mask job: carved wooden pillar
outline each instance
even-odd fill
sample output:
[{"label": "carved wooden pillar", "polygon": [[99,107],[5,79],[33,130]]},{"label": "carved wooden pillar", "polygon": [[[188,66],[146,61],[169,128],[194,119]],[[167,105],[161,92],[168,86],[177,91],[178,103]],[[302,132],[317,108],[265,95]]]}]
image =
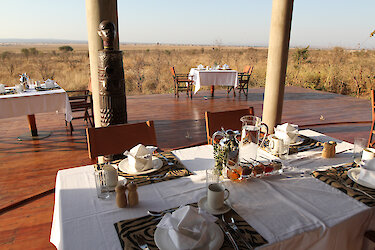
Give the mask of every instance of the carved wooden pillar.
[{"label": "carved wooden pillar", "polygon": [[99,59],[98,68],[99,90],[99,97],[101,120],[101,126],[103,127],[111,125],[127,123],[126,97],[125,90],[125,83],[123,66],[122,55],[122,51],[114,50],[113,45],[114,39],[116,35],[116,30],[114,24],[106,20],[100,22],[98,34],[103,40],[104,49],[99,51],[98,55]]}]

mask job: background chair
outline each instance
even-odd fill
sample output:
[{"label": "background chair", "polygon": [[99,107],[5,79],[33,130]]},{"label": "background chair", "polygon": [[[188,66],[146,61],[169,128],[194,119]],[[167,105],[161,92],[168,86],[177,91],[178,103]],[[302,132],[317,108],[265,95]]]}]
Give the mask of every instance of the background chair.
[{"label": "background chair", "polygon": [[189,94],[191,99],[192,97],[192,85],[194,81],[190,79],[189,78],[189,74],[176,74],[175,69],[176,68],[172,67],[170,69],[173,77],[174,83],[175,96],[179,97],[178,91],[185,91],[189,97]]},{"label": "background chair", "polygon": [[[86,124],[86,127],[89,123],[92,128],[94,125],[93,115],[92,102],[92,98],[91,93],[87,90],[78,90],[74,91],[66,91],[68,95],[69,100],[71,107],[72,113],[80,112],[79,113],[79,115],[75,116],[73,114],[73,120],[76,119],[84,119],[84,120]],[[73,126],[71,120],[70,122],[70,132],[72,135],[73,129],[74,131]],[[67,123],[66,121],[66,125],[67,127]]]},{"label": "background chair", "polygon": [[153,121],[147,121],[145,122],[130,124],[112,125],[112,126],[96,128],[86,128],[87,141],[88,147],[89,158],[94,159],[99,156],[103,156],[115,154],[122,154],[125,150],[129,150],[133,147],[139,144],[150,145],[157,146],[156,136]]},{"label": "background chair", "polygon": [[368,147],[374,147],[375,143],[374,133],[375,133],[375,100],[375,91],[373,90],[371,90],[371,103],[372,117],[372,121],[370,133],[368,143]]},{"label": "background chair", "polygon": [[[242,91],[247,98],[248,92],[248,87],[250,82],[250,78],[253,70],[253,66],[248,65],[244,67],[244,71],[238,73],[238,84],[237,88],[240,95],[241,91]],[[229,86],[231,87],[228,87],[227,91],[228,95],[233,89],[233,93],[235,97],[235,91],[233,86]],[[246,89],[246,93],[245,91]]]},{"label": "background chair", "polygon": [[248,107],[250,108],[236,110],[217,112],[205,112],[206,129],[207,135],[207,140],[208,144],[211,144],[212,138],[213,133],[222,129],[223,127],[226,131],[228,129],[237,130],[241,131],[242,123],[240,120],[241,117],[248,115],[254,115],[254,111],[253,107]]}]

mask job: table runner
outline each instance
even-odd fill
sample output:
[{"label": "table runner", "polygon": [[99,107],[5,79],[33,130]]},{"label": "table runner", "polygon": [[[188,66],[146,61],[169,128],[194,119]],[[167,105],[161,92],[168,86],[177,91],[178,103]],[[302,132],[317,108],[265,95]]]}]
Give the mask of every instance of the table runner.
[{"label": "table runner", "polygon": [[[161,152],[155,154],[163,163],[162,167],[154,172],[148,174],[136,175],[127,174],[118,169],[118,175],[124,177],[129,181],[131,181],[139,186],[141,186],[159,182],[166,181],[186,176],[194,174],[187,169],[186,169],[184,165],[169,151]],[[94,166],[96,170],[100,170],[104,164],[96,164]],[[160,155],[162,155],[168,159],[168,161],[174,163],[174,166],[169,166],[166,160]],[[112,161],[111,164],[116,164],[121,163],[122,159],[120,160]],[[153,178],[153,176],[163,176],[167,173],[169,175],[162,178]]]},{"label": "table runner", "polygon": [[355,163],[346,166],[342,166],[333,168],[323,171],[313,171],[312,176],[339,190],[343,192],[349,196],[361,202],[370,207],[375,207],[375,199],[372,199],[368,196],[357,190],[361,190],[366,193],[374,197],[375,197],[375,189],[368,188],[357,183],[351,180],[347,175],[348,170],[354,167],[357,167]]},{"label": "table runner", "polygon": [[[135,235],[142,235],[145,239],[150,249],[158,249],[154,241],[154,235],[156,227],[160,220],[156,219],[158,217],[154,217],[149,215],[138,218],[127,220],[120,221],[114,224],[117,233],[122,247],[124,249],[139,249],[137,244],[134,238]],[[263,245],[268,242],[252,227],[240,216],[233,210],[231,210],[226,214],[233,216],[240,231],[241,231],[242,235],[254,248]],[[221,249],[233,249],[233,248],[227,237],[224,236],[224,242]],[[241,240],[235,239],[239,249],[246,249]],[[192,203],[191,206],[198,207],[197,203]]]}]

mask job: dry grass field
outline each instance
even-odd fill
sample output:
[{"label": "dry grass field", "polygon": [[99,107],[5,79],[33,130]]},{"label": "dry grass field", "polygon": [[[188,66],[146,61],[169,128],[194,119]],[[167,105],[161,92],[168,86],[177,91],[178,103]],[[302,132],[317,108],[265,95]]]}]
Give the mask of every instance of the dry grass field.
[{"label": "dry grass field", "polygon": [[[264,86],[266,74],[267,48],[213,46],[151,45],[128,44],[130,45],[121,45],[121,49],[124,53],[124,64],[126,87],[127,93],[131,95],[159,93],[173,93],[173,83],[169,67],[175,66],[177,73],[188,72],[190,68],[201,64],[211,66],[215,64],[228,64],[231,68],[241,71],[245,65],[254,65],[254,69],[251,82],[252,86]],[[352,51],[337,47],[329,50],[324,50],[305,48],[295,48],[290,50],[286,82],[287,85],[303,87],[360,97],[367,97],[371,88],[375,88],[375,51]],[[20,44],[16,45],[0,45],[0,82],[10,86],[18,83],[19,74],[27,72],[31,78],[37,80],[54,78],[65,90],[86,89],[89,81],[89,66],[88,49],[86,44],[69,44],[75,50],[68,52],[62,52],[59,48],[62,44]]]}]

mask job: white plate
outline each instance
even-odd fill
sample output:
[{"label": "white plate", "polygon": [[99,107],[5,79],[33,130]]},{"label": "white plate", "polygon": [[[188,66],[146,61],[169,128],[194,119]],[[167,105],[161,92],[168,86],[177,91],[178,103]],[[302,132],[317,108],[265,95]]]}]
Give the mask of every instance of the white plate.
[{"label": "white plate", "polygon": [[218,209],[213,209],[208,206],[207,201],[207,197],[202,197],[198,203],[198,206],[202,208],[209,213],[213,215],[220,215],[225,213],[231,210],[231,208],[227,203],[227,201],[224,202],[224,206],[222,208]]},{"label": "white plate", "polygon": [[361,168],[351,168],[347,173],[348,177],[355,182],[361,185],[366,187],[375,189],[375,184],[367,182],[363,180],[359,179],[360,169]]},{"label": "white plate", "polygon": [[291,146],[296,146],[301,144],[305,141],[301,138],[298,138],[298,140],[296,142],[288,144]]},{"label": "white plate", "polygon": [[140,172],[134,172],[129,169],[130,167],[128,163],[128,158],[125,159],[120,162],[118,166],[119,170],[127,174],[138,175],[151,173],[159,169],[163,166],[163,162],[157,157],[156,156],[152,156],[152,162],[153,168],[151,169]]},{"label": "white plate", "polygon": [[[203,249],[216,250],[220,249],[224,241],[224,237],[223,233],[218,225],[214,223],[212,223],[208,225],[207,231],[209,235],[209,241],[208,245]],[[168,231],[168,229],[160,228],[156,228],[156,230],[154,236],[154,240],[156,244],[157,247],[162,250],[178,250],[170,238]]]}]

